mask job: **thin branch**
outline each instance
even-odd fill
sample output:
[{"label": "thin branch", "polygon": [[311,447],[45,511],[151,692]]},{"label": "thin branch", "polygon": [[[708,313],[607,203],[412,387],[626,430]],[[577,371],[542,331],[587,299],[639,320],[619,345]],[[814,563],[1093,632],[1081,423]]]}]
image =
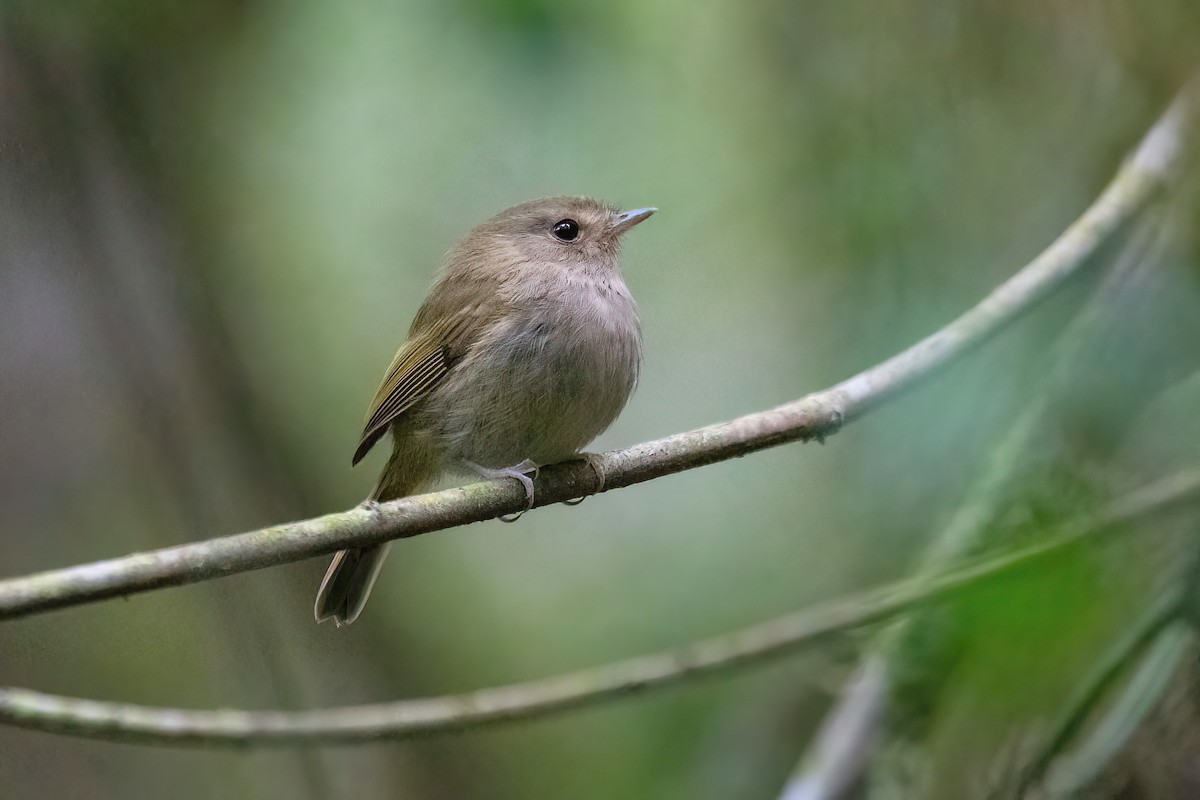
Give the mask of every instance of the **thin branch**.
[{"label": "thin branch", "polygon": [[1117,500],[1094,516],[1063,527],[1059,535],[1039,544],[922,579],[905,581],[816,606],[714,638],[697,641],[683,647],[540,680],[433,698],[300,712],[172,709],[63,697],[16,688],[0,688],[0,723],[90,738],[130,740],[171,745],[290,745],[407,738],[539,717],[674,684],[699,676],[748,665],[820,642],[837,633],[881,622],[919,605],[943,599],[1046,558],[1105,533],[1133,532],[1130,522],[1200,498],[1200,468],[1156,482]]},{"label": "thin branch", "polygon": [[[1182,161],[1188,114],[1182,99],[1154,126],[1093,205],[1033,261],[952,323],[893,357],[826,390],[765,411],[592,457],[591,462],[569,462],[545,468],[538,479],[535,505],[542,506],[623,487],[794,441],[822,440],[838,431],[844,421],[854,420],[925,379],[998,333],[1088,264],[1092,255],[1142,209],[1171,179]],[[191,583],[294,561],[354,546],[365,546],[480,521],[523,509],[524,493],[514,481],[498,480],[392,501],[376,509],[356,509],[229,536],[0,581],[0,620],[173,585]]]},{"label": "thin branch", "polygon": [[[831,709],[817,737],[784,788],[781,798],[802,790],[807,798],[830,800],[848,796],[848,791],[860,778],[871,756],[870,749],[880,737],[877,728],[883,718],[882,708],[891,702],[891,661],[903,646],[912,621],[905,619],[879,634],[852,682],[845,688],[841,700]],[[1046,398],[1044,394],[1023,414],[998,451],[972,498],[959,508],[941,535],[933,541],[919,573],[934,573],[963,558],[973,548],[980,548],[979,536],[994,512],[993,505],[1020,454],[1028,450],[1027,442],[1034,432]],[[1151,235],[1151,246],[1161,246],[1162,222],[1158,222],[1144,227],[1125,246],[1112,275],[1075,322],[1060,345],[1060,363],[1070,362],[1069,352],[1078,346],[1107,304],[1104,298],[1120,291],[1128,273],[1145,259],[1137,241]],[[1196,76],[1183,88],[1164,116],[1155,124],[1132,158],[1132,162],[1155,161],[1164,141],[1187,135],[1196,124],[1197,106],[1200,101],[1200,75]],[[819,751],[829,757],[814,758]]]},{"label": "thin branch", "polygon": [[[781,795],[781,800],[803,787],[806,800],[836,800],[850,796],[871,763],[874,749],[884,738],[879,728],[885,721],[884,708],[893,703],[893,676],[898,671],[912,677],[914,668],[933,675],[945,657],[931,653],[923,637],[918,637],[919,665],[896,667],[919,619],[906,616],[877,634],[866,650],[863,664],[843,691],[840,700],[829,710],[815,740],[808,744],[806,754]],[[987,468],[927,550],[915,575],[935,574],[975,553],[1004,546],[999,542],[986,543],[983,538],[1020,460],[1030,451],[1052,393],[1046,390],[1036,395],[992,453]],[[1160,240],[1163,215],[1150,210],[1138,222],[1138,228],[1129,235],[1108,274],[1055,345],[1049,384],[1061,383],[1063,368],[1076,363],[1080,346],[1094,336],[1096,326],[1110,313],[1112,300],[1126,292],[1129,278],[1149,263],[1144,255]]]},{"label": "thin branch", "polygon": [[827,714],[809,749],[780,794],[780,800],[820,800],[847,796],[861,776],[870,753],[870,743],[876,731],[878,719],[885,713],[887,690],[883,664],[874,658],[862,664],[844,691],[842,698],[834,712]]}]

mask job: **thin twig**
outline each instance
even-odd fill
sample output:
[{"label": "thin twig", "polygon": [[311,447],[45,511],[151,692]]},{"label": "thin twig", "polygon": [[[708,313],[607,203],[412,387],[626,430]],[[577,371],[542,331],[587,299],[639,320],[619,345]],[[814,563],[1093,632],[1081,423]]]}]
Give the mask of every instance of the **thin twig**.
[{"label": "thin twig", "polygon": [[[879,739],[878,725],[883,718],[882,708],[891,701],[891,661],[904,643],[910,620],[901,620],[876,637],[853,681],[845,688],[841,700],[830,710],[819,734],[781,794],[782,799],[803,788],[810,800],[838,800],[860,779],[870,757],[869,746]],[[994,456],[992,464],[971,500],[961,506],[940,536],[936,538],[925,556],[923,572],[937,572],[981,545],[976,539],[994,512],[993,504],[1019,455],[1027,450],[1027,440],[1033,435],[1046,396],[1042,396],[1026,411]],[[1180,142],[1195,125],[1200,91],[1200,75],[1183,88],[1164,116],[1153,126],[1130,161],[1163,165],[1158,153],[1175,152],[1176,172],[1183,172],[1179,150]],[[1123,273],[1136,263],[1128,259],[1142,258],[1137,240],[1161,226],[1150,226],[1127,244],[1112,277],[1098,294],[1105,295],[1121,290],[1111,286],[1124,280]],[[1087,316],[1098,311],[1095,307],[1084,310],[1084,319],[1077,319],[1066,339],[1073,348],[1094,321]],[[827,735],[837,735],[837,742],[824,741]],[[827,754],[827,758],[814,758],[817,751]]]},{"label": "thin twig", "polygon": [[[896,667],[920,620],[916,616],[899,619],[873,637],[873,641],[865,650],[863,663],[830,711],[779,800],[788,800],[802,786],[806,800],[838,800],[849,796],[871,764],[874,748],[883,741],[884,708],[893,702],[893,675],[898,671],[912,677],[912,667]],[[983,538],[1017,466],[1032,447],[1051,394],[1047,391],[1037,394],[991,454],[990,461],[976,485],[929,546],[915,575],[935,574],[988,547]],[[1079,346],[1091,338],[1095,326],[1110,306],[1113,297],[1121,294],[1131,273],[1143,267],[1148,242],[1157,238],[1162,215],[1146,220],[1154,211],[1149,209],[1125,245],[1105,279],[1056,344],[1050,383],[1058,382],[1061,367],[1075,363]],[[936,666],[946,658],[929,650],[927,641],[918,635],[917,668],[931,674],[940,674]],[[991,541],[990,547],[1003,546]]]},{"label": "thin twig", "polygon": [[[943,368],[1003,329],[1087,265],[1091,256],[1168,183],[1181,162],[1188,114],[1181,100],[1155,125],[1097,200],[1040,255],[958,319],[895,356],[830,388],[775,408],[594,457],[592,463],[569,462],[544,468],[537,483],[535,505],[542,506],[622,487],[794,441],[820,440]],[[373,545],[513,513],[526,507],[524,492],[515,481],[499,480],[396,500],[374,509],[361,508],[229,536],[0,581],[0,620],[170,586],[190,583],[295,561],[348,547]]]},{"label": "thin twig", "polygon": [[1039,544],[922,579],[909,580],[819,605],[717,637],[693,642],[683,647],[540,680],[433,698],[299,712],[172,709],[63,697],[16,688],[0,688],[0,723],[83,737],[178,745],[290,745],[408,738],[539,717],[682,682],[699,676],[748,665],[820,642],[837,633],[881,622],[916,606],[943,599],[1046,558],[1102,534],[1133,531],[1132,521],[1200,498],[1200,468],[1156,482],[1117,500],[1094,516],[1063,527],[1060,534]]},{"label": "thin twig", "polygon": [[847,796],[861,776],[870,753],[870,743],[876,731],[877,721],[885,713],[887,693],[883,663],[873,657],[862,664],[852,680],[848,682],[838,706],[826,716],[804,759],[799,764],[780,795],[780,800],[823,800]]}]

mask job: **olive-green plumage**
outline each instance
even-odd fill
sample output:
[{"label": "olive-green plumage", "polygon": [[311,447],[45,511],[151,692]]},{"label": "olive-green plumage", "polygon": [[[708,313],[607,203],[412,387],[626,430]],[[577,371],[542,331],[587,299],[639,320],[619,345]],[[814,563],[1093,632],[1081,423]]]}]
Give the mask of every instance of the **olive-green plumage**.
[{"label": "olive-green plumage", "polygon": [[[636,307],[621,276],[617,259],[622,234],[654,212],[654,208],[622,212],[588,198],[554,197],[517,205],[476,226],[451,250],[413,322],[407,340],[389,366],[371,404],[353,463],[357,463],[385,433],[392,433],[393,451],[370,499],[384,501],[420,492],[449,472],[471,470],[488,476],[508,475],[522,481],[532,504],[532,483],[525,473],[532,467],[572,458],[616,418],[635,386],[640,363],[641,337]],[[332,618],[340,625],[353,622],[361,611],[386,551],[386,546],[340,551],[334,558],[316,596],[316,620]]]}]

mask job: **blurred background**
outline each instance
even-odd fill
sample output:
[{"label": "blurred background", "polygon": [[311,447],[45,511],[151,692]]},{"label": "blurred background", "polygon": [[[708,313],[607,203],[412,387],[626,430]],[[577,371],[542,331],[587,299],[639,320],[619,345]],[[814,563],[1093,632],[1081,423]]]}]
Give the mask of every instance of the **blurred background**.
[{"label": "blurred background", "polygon": [[[582,194],[662,211],[625,242],[624,273],[642,309],[647,349],[640,387],[623,415],[591,449],[616,448],[775,405],[846,378],[946,323],[1045,247],[1092,199],[1196,64],[1200,8],[1193,0],[814,3],[656,0],[574,4],[531,0],[2,2],[0,20],[0,578],[349,508],[369,492],[385,453],[349,469],[363,412],[443,253],[469,226],[509,205],[546,194]],[[1114,287],[1084,278],[961,365],[819,446],[794,445],[528,515],[515,525],[488,522],[409,540],[395,547],[364,616],[350,629],[314,625],[310,607],[327,558],[0,624],[0,683],[77,696],[186,707],[313,708],[452,692],[553,674],[717,634],[832,596],[906,576],[1034,408],[1040,431],[1010,453],[997,522],[1033,535],[1200,457],[1200,293],[1193,206],[1174,204],[1168,234],[1137,277]],[[413,742],[250,752],[160,749],[0,729],[0,796],[82,798],[774,798],[852,669],[865,636],[763,666],[542,721]],[[1192,552],[1177,542],[1164,559],[1138,548],[1066,563],[963,602],[952,636],[972,642],[920,701],[920,726],[894,722],[889,734],[920,750],[925,769],[872,777],[877,795],[967,797],[1000,791],[1038,724],[1143,598]],[[1200,760],[1193,748],[1167,758],[1153,787],[1132,767],[1107,776],[1097,796],[1193,796]],[[1099,296],[1108,320],[1065,367],[1049,354]],[[1186,691],[1168,740],[1200,741]],[[1195,532],[1195,515],[1172,520],[1164,539]]]}]

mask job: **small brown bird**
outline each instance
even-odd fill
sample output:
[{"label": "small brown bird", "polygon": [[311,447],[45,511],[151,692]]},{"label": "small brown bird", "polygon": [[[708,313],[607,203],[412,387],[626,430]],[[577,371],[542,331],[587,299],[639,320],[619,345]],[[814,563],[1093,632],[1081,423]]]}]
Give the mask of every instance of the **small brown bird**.
[{"label": "small brown bird", "polygon": [[[510,476],[522,482],[531,507],[534,482],[528,475],[541,465],[568,460],[608,427],[623,408],[636,383],[641,359],[641,335],[636,306],[619,271],[618,252],[622,235],[657,211],[648,207],[622,212],[587,197],[552,197],[513,206],[472,229],[448,255],[370,405],[364,430],[353,458],[355,464],[390,430],[393,451],[369,500],[385,501],[421,492],[449,472],[470,471],[489,478]],[[318,623],[332,617],[339,626],[353,622],[360,614],[387,551],[387,545],[343,550],[336,554],[320,586],[314,609]]]}]

